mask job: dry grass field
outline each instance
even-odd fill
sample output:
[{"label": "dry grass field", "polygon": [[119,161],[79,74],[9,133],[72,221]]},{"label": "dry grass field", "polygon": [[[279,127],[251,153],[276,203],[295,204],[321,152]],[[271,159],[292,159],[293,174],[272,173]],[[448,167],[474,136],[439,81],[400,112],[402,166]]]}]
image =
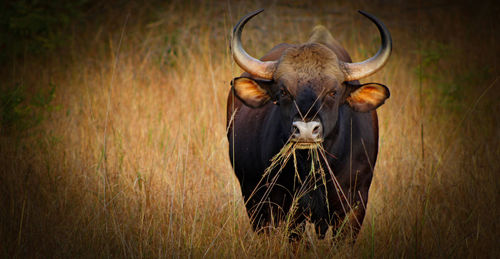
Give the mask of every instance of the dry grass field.
[{"label": "dry grass field", "polygon": [[[207,258],[368,257],[424,258],[433,257],[460,258],[500,258],[500,103],[498,5],[488,2],[463,3],[453,2],[362,1],[324,1],[313,4],[308,1],[209,1],[131,2],[115,1],[95,7],[69,29],[66,43],[47,55],[23,55],[14,57],[2,65],[0,77],[2,127],[0,133],[0,253],[1,257],[56,258],[62,257],[121,258]],[[362,82],[383,82],[391,91],[391,98],[379,109],[380,147],[365,220],[356,244],[332,240],[331,232],[325,240],[318,240],[309,225],[299,244],[289,244],[282,228],[261,236],[252,231],[228,156],[225,110],[230,80],[242,72],[229,55],[228,42],[230,29],[243,15],[262,7],[266,10],[247,25],[243,37],[244,46],[253,56],[260,56],[279,42],[297,43],[306,41],[312,26],[324,24],[346,48],[356,62],[375,54],[379,44],[379,37],[375,26],[356,12],[361,9],[376,15],[387,25],[393,36],[393,53],[386,67]]]}]

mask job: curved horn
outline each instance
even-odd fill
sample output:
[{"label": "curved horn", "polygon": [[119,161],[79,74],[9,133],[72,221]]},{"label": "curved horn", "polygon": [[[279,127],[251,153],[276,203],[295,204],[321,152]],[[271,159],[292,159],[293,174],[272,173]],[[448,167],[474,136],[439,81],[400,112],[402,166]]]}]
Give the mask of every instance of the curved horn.
[{"label": "curved horn", "polygon": [[244,70],[250,74],[264,79],[272,79],[275,69],[277,62],[275,61],[267,61],[263,62],[249,55],[243,48],[241,42],[241,34],[243,29],[245,25],[250,19],[263,11],[265,9],[261,9],[248,14],[239,21],[234,28],[232,34],[230,48],[234,59],[239,66]]},{"label": "curved horn", "polygon": [[343,63],[346,70],[346,75],[345,81],[351,81],[360,79],[369,76],[373,74],[384,66],[388,59],[391,53],[392,47],[392,41],[391,36],[389,31],[383,23],[378,19],[374,16],[363,11],[359,10],[358,12],[365,16],[373,22],[377,27],[380,33],[381,41],[382,41],[381,46],[377,53],[372,57],[364,61],[356,63]]}]

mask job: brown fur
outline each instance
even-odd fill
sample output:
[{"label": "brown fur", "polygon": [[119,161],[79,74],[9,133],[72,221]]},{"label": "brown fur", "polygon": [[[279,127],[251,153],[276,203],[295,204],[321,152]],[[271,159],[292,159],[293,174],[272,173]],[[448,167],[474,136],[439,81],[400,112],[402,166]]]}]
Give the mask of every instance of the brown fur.
[{"label": "brown fur", "polygon": [[326,46],[334,52],[339,60],[345,62],[352,62],[351,58],[345,49],[341,45],[331,34],[327,28],[322,25],[316,25],[313,29],[308,43],[320,43]]},{"label": "brown fur", "polygon": [[290,46],[284,50],[279,60],[279,63],[274,74],[274,81],[282,80],[288,87],[288,89],[294,96],[302,85],[316,86],[314,90],[318,95],[330,87],[337,85],[343,82],[345,78],[344,73],[345,72],[339,61],[350,62],[350,57],[343,47],[338,43],[324,26],[319,25],[313,28],[310,38],[307,43],[296,46]]},{"label": "brown fur", "polygon": [[314,86],[320,89],[312,89],[320,93],[326,85],[334,85],[335,82],[344,82],[344,75],[340,67],[336,54],[324,45],[319,43],[307,43],[302,45],[288,48],[283,54],[279,61],[277,68],[274,74],[274,80],[285,82],[290,92],[295,95],[300,87],[304,85]]},{"label": "brown fur", "polygon": [[295,95],[300,87],[304,85],[315,86],[317,94],[321,94],[325,89],[342,83],[346,79],[344,75],[345,71],[342,66],[340,61],[347,62],[351,62],[351,59],[346,50],[333,38],[328,29],[321,25],[318,25],[313,28],[310,38],[307,43],[300,45],[295,45],[281,44],[272,49],[269,54],[264,57],[263,60],[278,60],[279,63],[274,74],[274,81],[282,80],[287,85],[290,92]]}]

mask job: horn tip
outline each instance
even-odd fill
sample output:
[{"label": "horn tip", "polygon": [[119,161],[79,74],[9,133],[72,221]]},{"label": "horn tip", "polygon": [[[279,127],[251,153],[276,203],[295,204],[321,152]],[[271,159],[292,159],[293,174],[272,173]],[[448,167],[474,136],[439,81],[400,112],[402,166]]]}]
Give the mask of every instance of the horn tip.
[{"label": "horn tip", "polygon": [[247,17],[252,17],[257,15],[264,11],[264,8],[259,8],[261,9],[258,9],[248,14]]},{"label": "horn tip", "polygon": [[371,14],[368,13],[362,10],[358,10],[358,14],[359,13],[366,17],[371,17]]}]

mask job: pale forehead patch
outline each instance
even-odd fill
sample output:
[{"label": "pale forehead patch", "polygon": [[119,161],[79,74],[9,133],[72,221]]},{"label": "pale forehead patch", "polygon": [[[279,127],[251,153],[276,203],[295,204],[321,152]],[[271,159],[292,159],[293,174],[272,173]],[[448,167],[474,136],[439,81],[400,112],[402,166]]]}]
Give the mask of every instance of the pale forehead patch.
[{"label": "pale forehead patch", "polygon": [[[339,64],[339,61],[335,53],[325,46],[317,43],[309,43],[295,47],[291,47],[285,51],[279,61],[279,63],[274,75],[275,80],[282,80],[288,83],[290,88],[295,88],[303,84],[308,83],[321,87],[323,81],[335,79],[338,82],[343,82],[345,77]],[[297,89],[288,89],[293,90]]]}]

